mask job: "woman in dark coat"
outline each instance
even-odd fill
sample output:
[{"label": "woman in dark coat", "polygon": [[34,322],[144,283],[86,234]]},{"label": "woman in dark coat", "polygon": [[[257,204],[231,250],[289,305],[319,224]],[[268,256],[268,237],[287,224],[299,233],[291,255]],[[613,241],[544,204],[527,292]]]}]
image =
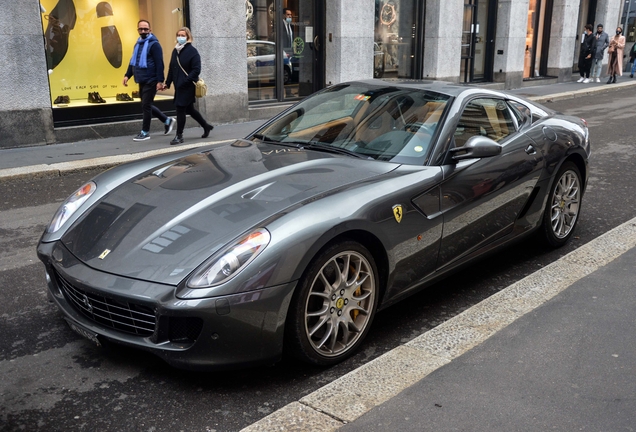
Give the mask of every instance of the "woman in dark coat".
[{"label": "woman in dark coat", "polygon": [[172,52],[168,75],[164,88],[169,88],[172,83],[174,83],[175,93],[174,98],[177,114],[177,130],[175,138],[170,143],[171,145],[183,143],[183,132],[186,120],[187,113],[203,127],[204,131],[202,138],[207,138],[210,132],[213,128],[194,107],[195,97],[195,84],[199,79],[199,75],[201,71],[201,59],[197,50],[191,43],[193,39],[190,29],[186,27],[182,27],[176,34],[177,40],[177,44]]}]

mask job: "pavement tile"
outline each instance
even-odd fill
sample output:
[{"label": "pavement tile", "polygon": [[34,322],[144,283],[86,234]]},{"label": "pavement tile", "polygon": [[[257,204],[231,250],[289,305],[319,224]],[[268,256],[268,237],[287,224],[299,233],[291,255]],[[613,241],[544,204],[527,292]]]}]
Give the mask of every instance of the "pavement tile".
[{"label": "pavement tile", "polygon": [[445,364],[449,361],[406,346],[400,346],[394,349],[301,399],[300,402],[306,405],[345,422],[351,422],[374,407],[391,398]]},{"label": "pavement tile", "polygon": [[331,432],[336,430],[344,424],[299,402],[293,402],[253,424],[241,430],[241,432],[301,432],[312,431]]}]

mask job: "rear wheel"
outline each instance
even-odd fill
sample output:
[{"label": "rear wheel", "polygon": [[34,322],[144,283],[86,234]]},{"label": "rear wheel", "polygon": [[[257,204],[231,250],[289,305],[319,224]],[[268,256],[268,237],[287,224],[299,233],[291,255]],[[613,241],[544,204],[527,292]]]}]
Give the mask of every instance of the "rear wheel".
[{"label": "rear wheel", "polygon": [[329,247],[318,255],[309,266],[300,282],[291,304],[286,329],[286,347],[293,355],[302,360],[317,365],[330,365],[340,362],[355,352],[368,332],[377,307],[378,295],[378,280],[375,262],[369,251],[357,242],[346,241]]},{"label": "rear wheel", "polygon": [[548,244],[554,247],[559,247],[564,245],[568,241],[572,234],[576,225],[580,211],[582,195],[582,184],[581,175],[576,165],[571,162],[566,162],[558,171],[550,192],[544,213],[543,220],[543,228],[544,236]]}]

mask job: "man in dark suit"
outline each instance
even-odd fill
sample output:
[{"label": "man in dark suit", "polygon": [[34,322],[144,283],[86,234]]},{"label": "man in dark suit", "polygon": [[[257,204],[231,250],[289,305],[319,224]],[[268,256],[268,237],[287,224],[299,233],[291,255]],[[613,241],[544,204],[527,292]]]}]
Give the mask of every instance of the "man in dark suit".
[{"label": "man in dark suit", "polygon": [[283,11],[283,23],[284,27],[283,40],[283,49],[288,50],[291,55],[293,52],[293,46],[294,34],[292,24],[291,26],[293,15],[291,9],[285,8]]}]

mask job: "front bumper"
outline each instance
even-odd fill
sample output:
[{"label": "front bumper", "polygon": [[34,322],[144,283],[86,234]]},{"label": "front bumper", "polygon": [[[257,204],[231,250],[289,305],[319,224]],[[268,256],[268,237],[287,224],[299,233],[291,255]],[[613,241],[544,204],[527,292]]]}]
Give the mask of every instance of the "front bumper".
[{"label": "front bumper", "polygon": [[45,266],[50,294],[67,319],[103,340],[147,350],[157,355],[173,366],[185,369],[213,369],[242,367],[274,362],[281,358],[286,314],[296,282],[238,294],[203,299],[187,300],[175,298],[176,287],[113,275],[95,270],[80,262],[59,242],[38,244],[38,256]]}]

